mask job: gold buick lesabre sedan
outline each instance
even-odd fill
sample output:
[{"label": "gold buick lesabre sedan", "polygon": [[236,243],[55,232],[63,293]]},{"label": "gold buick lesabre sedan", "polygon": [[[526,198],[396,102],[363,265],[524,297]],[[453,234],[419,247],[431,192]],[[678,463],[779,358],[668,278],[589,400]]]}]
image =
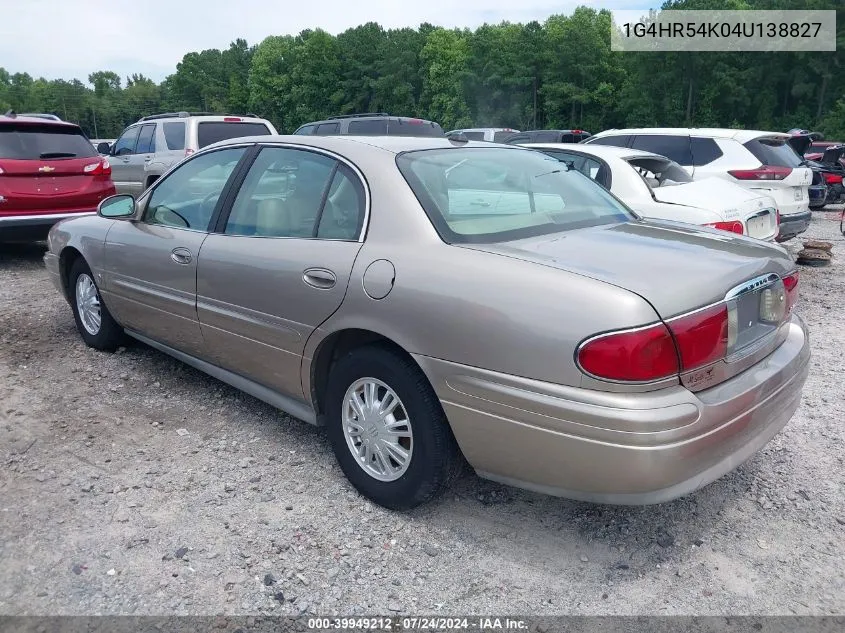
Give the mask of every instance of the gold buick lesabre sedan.
[{"label": "gold buick lesabre sedan", "polygon": [[360,492],[385,508],[406,509],[428,501],[444,489],[466,461],[481,477],[554,495],[613,504],[655,504],[692,492],[739,466],[779,432],[796,410],[808,372],[809,334],[794,309],[799,275],[785,249],[741,236],[677,222],[644,220],[589,178],[538,151],[455,138],[264,136],[227,140],[187,158],[136,199],[123,194],[103,201],[96,215],[61,222],[51,230],[45,263],[56,285],[70,303],[81,337],[93,348],[112,351],[127,334],[312,424],[324,425],[340,467]]}]

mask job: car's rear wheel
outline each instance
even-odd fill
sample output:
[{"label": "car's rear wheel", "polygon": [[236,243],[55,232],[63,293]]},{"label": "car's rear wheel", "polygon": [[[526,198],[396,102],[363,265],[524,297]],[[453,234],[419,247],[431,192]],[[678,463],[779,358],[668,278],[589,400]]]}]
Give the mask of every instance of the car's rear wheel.
[{"label": "car's rear wheel", "polygon": [[72,266],[69,278],[69,283],[71,303],[77,328],[86,344],[97,349],[105,351],[113,351],[124,341],[125,335],[124,331],[113,318],[102,300],[97,286],[90,268],[82,258],[76,260]]},{"label": "car's rear wheel", "polygon": [[458,449],[440,402],[422,371],[409,358],[387,347],[369,346],[356,349],[337,361],[331,371],[325,397],[327,434],[341,469],[359,492],[381,506],[397,510],[409,509],[428,501],[443,491],[460,469],[462,463]]}]

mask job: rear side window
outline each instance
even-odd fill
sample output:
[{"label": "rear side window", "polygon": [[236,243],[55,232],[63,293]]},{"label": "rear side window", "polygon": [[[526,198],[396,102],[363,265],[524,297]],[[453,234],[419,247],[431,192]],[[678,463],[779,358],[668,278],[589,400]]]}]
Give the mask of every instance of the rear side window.
[{"label": "rear side window", "polygon": [[220,121],[216,122],[207,121],[198,123],[198,148],[203,148],[214,143],[225,140],[236,138],[254,136],[270,135],[270,131],[266,125],[262,123],[244,122],[224,122]]},{"label": "rear side window", "polygon": [[664,156],[682,165],[692,165],[691,145],[689,136],[667,135],[638,135],[634,137],[633,148],[643,150]]},{"label": "rear side window", "polygon": [[[533,133],[533,141],[540,143],[553,143],[560,142],[561,134],[555,131],[545,131],[541,132]],[[572,138],[570,134],[567,141],[565,136],[563,142],[572,142]]]},{"label": "rear side window", "polygon": [[610,136],[597,137],[588,137],[589,141],[585,144],[605,145],[608,146],[627,147],[631,138],[631,135],[608,135]]},{"label": "rear side window", "polygon": [[148,124],[142,126],[138,139],[135,152],[137,154],[143,154],[155,152],[155,138],[154,140],[156,124]]},{"label": "rear side window", "polygon": [[185,137],[186,127],[184,122],[167,122],[163,124],[163,129],[167,146],[169,150],[185,150]]},{"label": "rear side window", "polygon": [[314,135],[317,125],[306,125],[301,127],[294,132],[295,135]]},{"label": "rear side window", "polygon": [[506,139],[514,134],[514,132],[506,131],[498,131],[494,133],[493,142],[502,142]]},{"label": "rear side window", "polygon": [[27,124],[2,124],[0,128],[0,158],[27,160],[70,158],[98,156],[96,151],[79,128],[70,126]]},{"label": "rear side window", "polygon": [[744,146],[764,165],[795,168],[801,166],[802,161],[799,156],[785,140],[760,138],[745,143]]},{"label": "rear side window", "polygon": [[527,134],[520,134],[518,135],[511,135],[506,138],[502,141],[508,144],[517,144],[529,142],[531,140]]},{"label": "rear side window", "polygon": [[485,133],[481,131],[475,131],[471,132],[467,131],[468,132],[463,132],[463,136],[465,136],[468,140],[483,141],[485,136]]},{"label": "rear side window", "polygon": [[392,136],[421,137],[445,137],[445,133],[439,124],[419,119],[405,119],[401,120],[391,120],[389,125],[388,134]]},{"label": "rear side window", "polygon": [[709,164],[721,157],[723,153],[714,139],[710,138],[692,137],[691,142],[691,149],[693,161],[692,165],[697,166],[701,166]]},{"label": "rear side window", "polygon": [[315,130],[314,134],[321,135],[329,135],[338,134],[340,130],[340,125],[337,121],[333,123],[326,123],[318,125]]},{"label": "rear side window", "polygon": [[387,135],[387,119],[364,119],[350,121],[348,127],[348,135]]}]

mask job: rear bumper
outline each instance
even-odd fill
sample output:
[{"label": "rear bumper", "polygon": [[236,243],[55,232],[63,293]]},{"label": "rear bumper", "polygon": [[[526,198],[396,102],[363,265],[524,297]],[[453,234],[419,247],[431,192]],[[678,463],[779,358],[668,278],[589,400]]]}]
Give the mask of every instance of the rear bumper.
[{"label": "rear bumper", "polygon": [[44,239],[52,226],[62,220],[96,214],[96,209],[67,213],[56,213],[32,215],[6,215],[0,216],[0,240],[33,240]]},{"label": "rear bumper", "polygon": [[781,215],[779,231],[777,241],[781,242],[792,238],[806,231],[810,224],[812,217],[810,210],[800,213],[788,215]]},{"label": "rear bumper", "polygon": [[437,391],[457,440],[469,463],[483,477],[548,494],[593,502],[630,505],[660,503],[691,493],[733,470],[756,453],[782,429],[797,409],[809,368],[809,336],[800,318],[794,315],[785,343],[754,367],[717,386],[694,394],[680,386],[644,393],[611,393],[556,385],[482,370],[424,357],[416,357]]}]

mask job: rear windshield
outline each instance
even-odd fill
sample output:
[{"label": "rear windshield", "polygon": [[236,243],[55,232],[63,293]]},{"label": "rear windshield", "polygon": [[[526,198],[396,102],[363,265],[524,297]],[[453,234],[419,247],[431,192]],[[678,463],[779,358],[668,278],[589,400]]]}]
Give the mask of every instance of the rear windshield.
[{"label": "rear windshield", "polygon": [[591,226],[628,221],[634,217],[622,204],[589,178],[542,153],[506,147],[466,148],[414,151],[401,154],[397,157],[397,165],[442,238],[448,243],[486,243],[506,241]]},{"label": "rear windshield", "polygon": [[350,121],[348,125],[348,135],[381,136],[387,135],[392,136],[425,137],[444,137],[445,133],[438,124],[416,119],[403,119],[371,118]]},{"label": "rear windshield", "polygon": [[270,130],[265,124],[253,122],[220,122],[200,122],[198,125],[198,148],[202,148],[217,142],[234,138],[265,135],[270,135]]},{"label": "rear windshield", "polygon": [[643,178],[648,186],[653,189],[692,182],[692,178],[686,170],[678,164],[670,160],[657,158],[643,157],[628,159],[627,161]]},{"label": "rear windshield", "polygon": [[98,156],[94,148],[79,128],[71,126],[27,124],[2,124],[0,128],[0,158],[28,160],[39,160]]},{"label": "rear windshield", "polygon": [[786,140],[778,139],[768,139],[763,138],[750,141],[744,144],[747,149],[764,165],[796,168],[802,165],[802,159],[795,151]]}]

